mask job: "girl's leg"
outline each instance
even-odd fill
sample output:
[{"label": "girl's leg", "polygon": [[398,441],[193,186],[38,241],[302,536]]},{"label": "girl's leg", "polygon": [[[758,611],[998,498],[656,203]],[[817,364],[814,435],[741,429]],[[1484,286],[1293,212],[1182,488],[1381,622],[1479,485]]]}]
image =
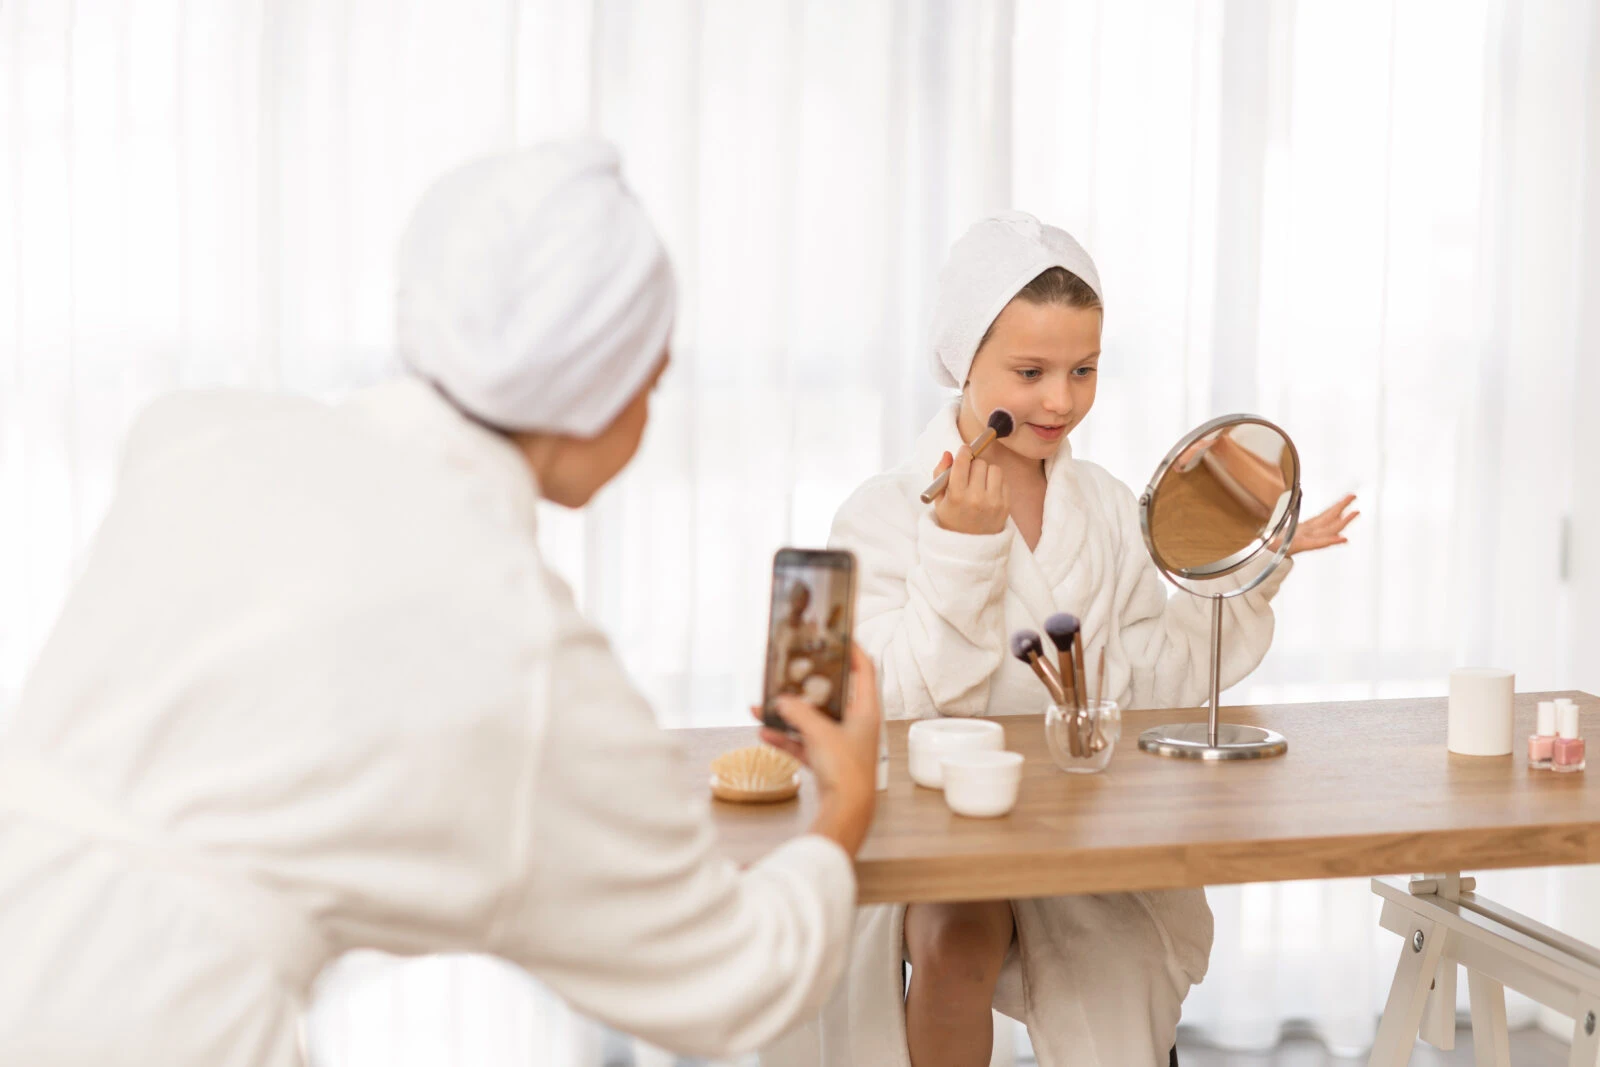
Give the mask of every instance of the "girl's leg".
[{"label": "girl's leg", "polygon": [[991,1008],[995,987],[1013,937],[1014,923],[1009,901],[920,904],[908,905],[905,916],[905,941],[913,969],[905,1007],[908,1046],[913,1067],[987,1067],[992,1050],[993,1034]]}]

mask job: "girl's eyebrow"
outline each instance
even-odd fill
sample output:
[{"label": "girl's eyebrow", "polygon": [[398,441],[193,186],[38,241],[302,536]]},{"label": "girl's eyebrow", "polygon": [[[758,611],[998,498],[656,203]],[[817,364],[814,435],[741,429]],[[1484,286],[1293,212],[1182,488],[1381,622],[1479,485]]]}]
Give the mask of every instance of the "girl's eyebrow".
[{"label": "girl's eyebrow", "polygon": [[[1027,362],[1047,362],[1051,361],[1051,356],[1047,354],[1019,353],[1010,353],[1009,358],[1013,364]],[[1073,365],[1079,365],[1100,358],[1102,353],[1099,349],[1075,360]]]}]

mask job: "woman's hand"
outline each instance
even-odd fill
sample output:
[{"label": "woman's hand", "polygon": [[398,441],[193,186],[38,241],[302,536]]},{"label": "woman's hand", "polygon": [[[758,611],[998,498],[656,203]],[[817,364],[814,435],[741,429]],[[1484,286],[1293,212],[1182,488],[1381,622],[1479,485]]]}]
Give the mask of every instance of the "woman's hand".
[{"label": "woman's hand", "polygon": [[934,477],[948,469],[950,474],[946,489],[934,504],[936,520],[942,528],[955,532],[979,535],[999,533],[1005,529],[1009,516],[1009,500],[1002,470],[998,466],[973,456],[968,446],[963,445],[954,456],[946,452],[933,473]]},{"label": "woman's hand", "polygon": [[1343,536],[1343,531],[1361,512],[1348,510],[1356,499],[1355,494],[1348,494],[1335,504],[1316,516],[1299,524],[1288,551],[1289,555],[1347,543],[1347,538]]},{"label": "woman's hand", "polygon": [[[761,740],[792,755],[811,768],[818,791],[818,812],[811,831],[834,840],[852,856],[858,851],[870,827],[876,803],[876,770],[881,713],[876,670],[872,660],[857,646],[851,646],[851,686],[840,723],[801,698],[789,695],[776,697],[777,712],[798,736],[763,727]],[[761,720],[761,708],[751,708],[754,717]]]}]

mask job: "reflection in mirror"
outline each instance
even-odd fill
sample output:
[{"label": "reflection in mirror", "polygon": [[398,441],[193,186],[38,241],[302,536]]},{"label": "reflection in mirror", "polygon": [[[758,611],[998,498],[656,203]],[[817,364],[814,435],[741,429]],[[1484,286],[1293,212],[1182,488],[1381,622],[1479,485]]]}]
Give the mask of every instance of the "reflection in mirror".
[{"label": "reflection in mirror", "polygon": [[1295,476],[1293,454],[1277,429],[1254,423],[1240,423],[1209,433],[1184,450],[1164,473],[1151,500],[1150,535],[1159,564],[1180,575],[1197,577],[1224,574],[1244,561],[1236,558],[1271,534],[1282,518]]}]

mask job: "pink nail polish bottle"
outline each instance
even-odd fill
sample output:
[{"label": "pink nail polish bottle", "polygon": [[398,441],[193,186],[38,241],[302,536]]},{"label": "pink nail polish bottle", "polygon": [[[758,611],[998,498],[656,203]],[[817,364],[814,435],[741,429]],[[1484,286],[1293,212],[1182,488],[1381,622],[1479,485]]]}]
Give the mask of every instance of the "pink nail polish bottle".
[{"label": "pink nail polish bottle", "polygon": [[1530,768],[1549,768],[1552,764],[1553,749],[1557,730],[1557,707],[1554,701],[1539,701],[1537,707],[1536,732],[1528,737],[1528,759]]},{"label": "pink nail polish bottle", "polygon": [[1582,771],[1585,766],[1585,742],[1580,733],[1579,708],[1573,703],[1559,708],[1559,734],[1553,745],[1552,760],[1552,770],[1559,772],[1571,772]]}]

